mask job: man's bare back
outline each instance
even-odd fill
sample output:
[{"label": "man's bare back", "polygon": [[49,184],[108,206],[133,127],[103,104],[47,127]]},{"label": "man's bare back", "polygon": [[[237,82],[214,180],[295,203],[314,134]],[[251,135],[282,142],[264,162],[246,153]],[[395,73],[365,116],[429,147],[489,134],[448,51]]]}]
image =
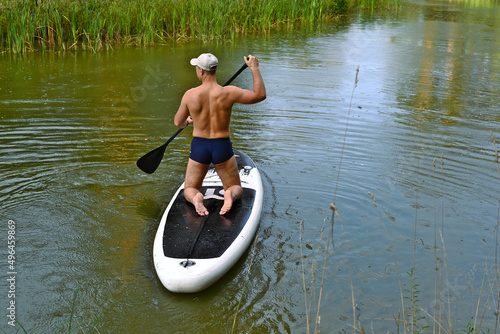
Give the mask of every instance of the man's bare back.
[{"label": "man's bare back", "polygon": [[[209,140],[216,140],[230,137],[229,127],[233,103],[241,103],[248,104],[260,102],[266,98],[265,87],[258,66],[258,59],[252,56],[245,57],[245,62],[252,71],[253,79],[253,90],[247,90],[232,86],[223,87],[217,84],[215,72],[218,62],[212,54],[204,54],[192,60],[191,64],[196,66],[196,72],[198,79],[202,81],[201,85],[186,91],[174,119],[175,125],[181,128],[193,122],[193,137]],[[216,156],[225,158],[213,158],[221,160],[209,161],[205,159],[205,155],[193,155],[194,148],[198,151],[205,149],[201,147],[193,147],[193,145],[202,145],[193,140],[191,153],[186,172],[184,195],[186,199],[194,205],[198,214],[205,215],[209,213],[203,203],[203,196],[200,192],[203,180],[208,170],[211,161],[213,162],[225,189],[223,206],[220,212],[221,216],[230,211],[233,202],[241,197],[243,190],[241,186],[235,157],[228,151],[229,147],[217,146],[222,145],[229,145],[224,140],[224,144],[215,143]]]}]

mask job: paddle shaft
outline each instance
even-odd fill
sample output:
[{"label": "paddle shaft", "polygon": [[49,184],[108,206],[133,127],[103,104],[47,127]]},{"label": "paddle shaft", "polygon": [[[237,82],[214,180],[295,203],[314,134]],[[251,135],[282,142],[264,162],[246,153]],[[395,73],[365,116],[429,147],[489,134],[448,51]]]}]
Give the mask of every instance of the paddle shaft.
[{"label": "paddle shaft", "polygon": [[[148,174],[152,174],[158,167],[162,159],[167,146],[180,132],[189,125],[188,123],[185,127],[179,128],[173,136],[169,138],[167,142],[161,146],[149,152],[141,157],[136,163],[139,168]],[[223,86],[227,86],[244,70],[249,66],[245,63]]]},{"label": "paddle shaft", "polygon": [[186,267],[188,266],[190,262],[189,260],[191,257],[196,244],[203,229],[206,222],[209,218],[209,215],[206,215],[203,219],[200,225],[195,237],[188,254],[184,263],[184,267]]}]

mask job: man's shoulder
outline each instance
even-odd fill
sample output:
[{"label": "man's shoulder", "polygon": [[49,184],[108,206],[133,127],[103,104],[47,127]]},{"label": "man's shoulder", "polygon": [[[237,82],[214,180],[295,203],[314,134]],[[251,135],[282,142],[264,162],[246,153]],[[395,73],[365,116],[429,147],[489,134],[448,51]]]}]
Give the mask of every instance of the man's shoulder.
[{"label": "man's shoulder", "polygon": [[200,86],[196,86],[198,87],[194,87],[188,90],[184,93],[184,98],[191,98],[199,94],[200,88]]},{"label": "man's shoulder", "polygon": [[224,88],[224,91],[227,97],[234,100],[238,99],[241,94],[244,90],[243,89],[236,86],[226,86],[222,88]]},{"label": "man's shoulder", "polygon": [[227,86],[223,86],[222,88],[225,92],[229,93],[233,93],[242,91],[243,89],[240,88],[236,86],[229,85]]},{"label": "man's shoulder", "polygon": [[201,86],[195,86],[197,87],[190,88],[190,89],[186,91],[186,93],[190,93],[191,94],[196,92],[200,90],[201,90]]}]

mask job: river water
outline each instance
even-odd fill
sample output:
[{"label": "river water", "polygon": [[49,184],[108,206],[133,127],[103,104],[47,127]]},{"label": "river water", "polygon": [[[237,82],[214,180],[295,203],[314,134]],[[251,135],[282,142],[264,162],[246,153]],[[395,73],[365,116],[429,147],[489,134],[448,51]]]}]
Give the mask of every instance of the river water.
[{"label": "river water", "polygon": [[[316,314],[320,306],[319,330],[324,333],[353,332],[361,326],[369,333],[403,333],[403,318],[416,312],[414,331],[425,326],[456,332],[477,320],[476,328],[495,329],[498,299],[495,228],[500,216],[500,166],[494,152],[500,150],[500,6],[480,7],[431,1],[411,4],[400,12],[351,15],[312,31],[294,30],[242,37],[231,43],[182,42],[147,48],[114,48],[95,54],[83,51],[52,52],[21,55],[0,54],[0,189],[2,230],[0,299],[1,327],[8,333],[24,332],[8,323],[12,314],[28,332],[46,333],[70,326],[88,331],[95,321],[100,333],[230,333],[243,333],[305,333],[314,331]],[[234,107],[232,137],[235,148],[245,151],[259,166],[265,187],[264,207],[256,243],[224,278],[202,293],[187,295],[170,294],[159,282],[152,263],[152,242],[162,213],[183,178],[192,132],[186,129],[168,147],[160,168],[152,175],[143,174],[134,164],[141,155],[162,144],[176,131],[172,120],[184,91],[198,83],[189,59],[209,50],[219,57],[218,79],[222,84],[242,65],[245,54],[258,56],[269,96],[262,104]],[[245,70],[233,84],[251,89],[251,72]],[[331,231],[332,201],[338,208]],[[8,247],[8,236],[15,233],[15,247]],[[331,239],[324,267],[328,235]],[[412,312],[412,295],[417,298]]]}]

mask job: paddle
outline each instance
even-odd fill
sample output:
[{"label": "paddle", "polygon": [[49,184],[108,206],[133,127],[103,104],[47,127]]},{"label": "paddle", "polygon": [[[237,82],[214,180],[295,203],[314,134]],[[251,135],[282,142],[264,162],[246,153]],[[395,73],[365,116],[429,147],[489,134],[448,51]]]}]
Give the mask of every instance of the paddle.
[{"label": "paddle", "polygon": [[[146,173],[151,174],[157,169],[163,157],[166,148],[169,144],[186,126],[185,127],[178,129],[176,133],[170,138],[169,138],[167,142],[161,146],[149,152],[140,158],[136,163],[139,168]],[[227,86],[244,70],[249,66],[245,63],[223,86]]]}]

